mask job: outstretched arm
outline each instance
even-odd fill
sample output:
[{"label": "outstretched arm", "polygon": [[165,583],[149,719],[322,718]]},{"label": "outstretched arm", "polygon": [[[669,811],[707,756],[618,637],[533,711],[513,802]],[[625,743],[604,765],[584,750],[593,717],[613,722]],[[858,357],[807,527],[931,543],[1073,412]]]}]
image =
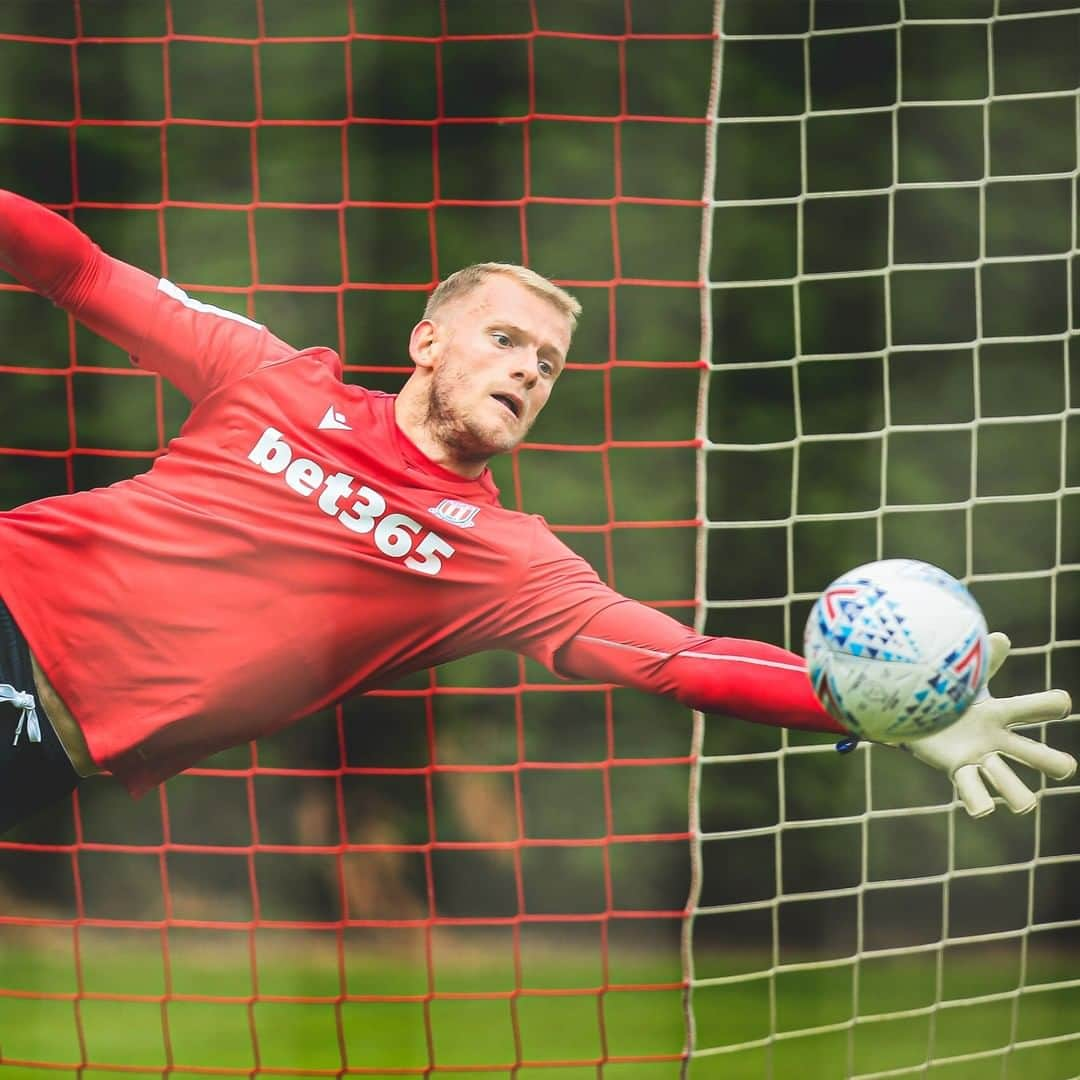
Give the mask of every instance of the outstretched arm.
[{"label": "outstretched arm", "polygon": [[[827,714],[814,696],[802,657],[776,647],[742,639],[704,637],[656,611],[630,600],[612,605],[595,616],[557,655],[558,670],[567,675],[619,684],[667,696],[705,712],[725,714],[760,723],[842,734],[851,740],[852,736]],[[945,730],[912,741],[903,748],[950,778],[965,809],[974,818],[991,813],[995,804],[988,788],[996,789],[1014,813],[1026,813],[1036,806],[1036,795],[1018,778],[1003,758],[1012,758],[1055,780],[1068,779],[1078,767],[1074,757],[1012,730],[1015,726],[1036,724],[1059,719],[1069,714],[1072,702],[1064,691],[1055,690],[999,700],[984,692],[968,712]],[[995,633],[991,638],[990,676],[998,670],[1010,650],[1007,636]]]},{"label": "outstretched arm", "polygon": [[0,268],[70,313],[95,332],[129,353],[139,364],[162,374],[194,401],[222,383],[294,350],[260,325],[236,315],[190,300],[180,289],[106,253],[71,222],[33,201],[0,189]]},{"label": "outstretched arm", "polygon": [[670,697],[703,712],[720,713],[759,723],[841,734],[848,734],[821,706],[812,690],[803,658],[786,650],[755,641],[701,636],[677,621],[636,601],[626,600],[607,607],[588,622],[557,655],[557,665],[562,674],[622,685]]}]

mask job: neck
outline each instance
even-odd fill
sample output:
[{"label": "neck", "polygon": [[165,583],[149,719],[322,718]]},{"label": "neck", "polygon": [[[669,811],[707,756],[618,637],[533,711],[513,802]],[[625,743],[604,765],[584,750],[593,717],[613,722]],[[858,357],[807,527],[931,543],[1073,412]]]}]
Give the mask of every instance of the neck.
[{"label": "neck", "polygon": [[438,424],[433,420],[428,399],[416,391],[415,381],[409,380],[395,399],[394,412],[396,424],[404,435],[433,463],[466,479],[477,479],[484,471],[489,459],[472,459],[455,446],[453,438],[447,433],[440,430]]}]

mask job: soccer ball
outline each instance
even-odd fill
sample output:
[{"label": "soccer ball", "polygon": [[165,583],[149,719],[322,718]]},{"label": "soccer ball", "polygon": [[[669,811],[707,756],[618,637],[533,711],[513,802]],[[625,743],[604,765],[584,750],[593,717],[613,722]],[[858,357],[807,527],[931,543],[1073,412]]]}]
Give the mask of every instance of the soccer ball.
[{"label": "soccer ball", "polygon": [[853,734],[876,742],[899,743],[944,729],[961,716],[986,682],[987,630],[982,611],[965,586],[940,568],[917,560],[889,559],[858,566],[830,584],[815,604],[806,625],[804,642],[809,674],[816,695],[829,714]]}]

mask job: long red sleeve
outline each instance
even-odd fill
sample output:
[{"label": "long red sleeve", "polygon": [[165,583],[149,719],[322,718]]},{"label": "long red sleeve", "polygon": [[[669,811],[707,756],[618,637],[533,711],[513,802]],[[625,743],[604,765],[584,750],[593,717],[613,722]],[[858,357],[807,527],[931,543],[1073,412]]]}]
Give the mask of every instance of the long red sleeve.
[{"label": "long red sleeve", "polygon": [[93,330],[130,352],[137,351],[144,336],[156,293],[157,280],[143,271],[106,255],[83,232],[65,218],[28,199],[0,189],[0,268],[80,319]]},{"label": "long red sleeve", "polygon": [[0,190],[0,267],[33,290],[58,302],[72,292],[74,284],[93,257],[93,245],[89,238],[64,218],[31,201],[9,192]]},{"label": "long red sleeve", "polygon": [[70,313],[90,329],[127,352],[138,365],[161,374],[195,402],[221,384],[296,351],[261,325],[234,313],[192,300],[180,289],[104,252],[70,221],[30,200],[0,189],[0,268]]},{"label": "long red sleeve", "polygon": [[812,690],[803,659],[785,649],[746,639],[704,637],[665,615],[629,599],[609,607],[593,618],[557,655],[559,672],[574,677],[609,682],[670,697],[703,712],[724,714],[759,723],[841,734],[849,734],[821,707]]}]

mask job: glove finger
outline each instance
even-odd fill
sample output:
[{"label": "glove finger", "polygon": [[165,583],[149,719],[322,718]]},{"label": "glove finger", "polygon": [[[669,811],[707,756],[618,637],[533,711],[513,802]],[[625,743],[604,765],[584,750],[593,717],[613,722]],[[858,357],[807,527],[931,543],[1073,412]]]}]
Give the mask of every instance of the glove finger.
[{"label": "glove finger", "polygon": [[993,812],[995,808],[994,802],[986,788],[977,765],[968,764],[961,767],[952,775],[957,792],[968,814],[973,818],[980,818]]},{"label": "glove finger", "polygon": [[1001,738],[1000,749],[1002,753],[1035,769],[1056,780],[1065,780],[1072,776],[1077,768],[1077,760],[1071,755],[1041,742],[1014,732],[1005,732]]},{"label": "glove finger", "polygon": [[1011,641],[1004,633],[998,632],[989,633],[987,640],[989,648],[988,669],[986,683],[990,681],[1001,667],[1008,655],[1011,648]]},{"label": "glove finger", "polygon": [[985,778],[1003,797],[1012,812],[1016,814],[1028,813],[1036,807],[1037,799],[1033,792],[1022,782],[1008,765],[998,754],[994,753],[982,760],[978,766]]},{"label": "glove finger", "polygon": [[1072,708],[1071,697],[1065,690],[1054,689],[1033,694],[1010,698],[996,699],[1006,727],[1011,727],[1021,724],[1032,724],[1058,720],[1068,716]]}]

